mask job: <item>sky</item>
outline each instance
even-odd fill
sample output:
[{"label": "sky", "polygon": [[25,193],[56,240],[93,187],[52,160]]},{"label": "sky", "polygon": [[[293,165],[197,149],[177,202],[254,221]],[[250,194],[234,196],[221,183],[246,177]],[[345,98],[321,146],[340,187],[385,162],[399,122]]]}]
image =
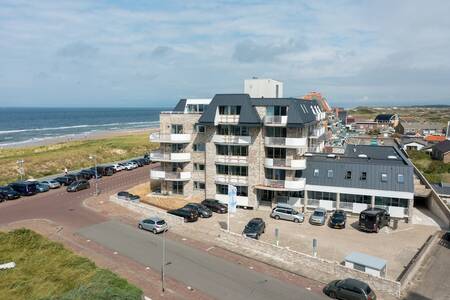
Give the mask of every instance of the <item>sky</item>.
[{"label": "sky", "polygon": [[425,1],[419,0],[389,1],[282,1],[212,1],[155,1],[133,0],[111,1],[61,0],[47,1],[0,0],[0,106],[55,106],[62,107],[109,106],[171,106],[181,98],[206,98],[218,93],[243,93],[243,80],[250,77],[271,78],[284,82],[284,96],[300,97],[311,91],[320,91],[333,106],[436,104],[450,104],[450,1]]}]

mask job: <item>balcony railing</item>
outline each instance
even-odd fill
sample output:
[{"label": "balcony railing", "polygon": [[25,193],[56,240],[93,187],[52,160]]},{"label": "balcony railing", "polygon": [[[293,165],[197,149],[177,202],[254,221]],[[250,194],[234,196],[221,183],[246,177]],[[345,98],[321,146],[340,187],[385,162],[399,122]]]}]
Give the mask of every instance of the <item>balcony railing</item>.
[{"label": "balcony railing", "polygon": [[247,185],[248,183],[248,178],[247,176],[229,175],[217,174],[215,178],[215,181],[219,183],[234,184],[243,185]]},{"label": "balcony railing", "polygon": [[158,151],[154,151],[150,153],[150,159],[154,161],[162,161],[181,162],[187,162],[191,160],[191,153],[165,153]]},{"label": "balcony railing", "polygon": [[282,180],[266,179],[264,180],[264,184],[263,186],[270,188],[285,190],[293,190],[295,191],[304,189],[306,180],[304,179],[306,178],[295,178],[292,180]]},{"label": "balcony railing", "polygon": [[306,169],[306,160],[305,158],[301,159],[295,159],[287,158],[283,159],[277,158],[266,158],[265,161],[265,166],[269,168],[279,168],[292,169],[296,169],[300,170],[302,169]]},{"label": "balcony railing", "polygon": [[151,179],[156,179],[172,181],[187,181],[191,179],[191,172],[169,172],[158,169],[153,169],[150,171],[150,175]]},{"label": "balcony railing", "polygon": [[287,116],[265,116],[264,119],[264,124],[267,126],[285,126],[287,123]]},{"label": "balcony railing", "polygon": [[217,122],[223,124],[237,124],[239,121],[240,115],[221,115],[219,114],[217,118]]},{"label": "balcony railing", "polygon": [[307,138],[298,138],[278,137],[265,137],[265,146],[274,147],[296,148],[301,147],[306,147],[307,145]]},{"label": "balcony railing", "polygon": [[160,142],[173,143],[189,143],[191,139],[191,135],[189,134],[161,134],[158,132],[150,134],[150,141],[153,142],[157,142],[162,143]]},{"label": "balcony railing", "polygon": [[321,112],[317,114],[316,115],[316,120],[319,121],[326,119],[326,114],[325,112]]},{"label": "balcony railing", "polygon": [[215,161],[219,163],[230,164],[235,164],[239,165],[244,164],[244,165],[248,164],[248,157],[246,156],[236,156],[220,155],[216,155],[215,157]]},{"label": "balcony railing", "polygon": [[314,129],[311,133],[310,138],[318,138],[322,136],[325,132],[325,128],[323,127],[318,128]]},{"label": "balcony railing", "polygon": [[226,144],[234,144],[247,145],[251,144],[251,136],[241,136],[227,135],[223,135],[215,134],[212,139],[213,143]]}]

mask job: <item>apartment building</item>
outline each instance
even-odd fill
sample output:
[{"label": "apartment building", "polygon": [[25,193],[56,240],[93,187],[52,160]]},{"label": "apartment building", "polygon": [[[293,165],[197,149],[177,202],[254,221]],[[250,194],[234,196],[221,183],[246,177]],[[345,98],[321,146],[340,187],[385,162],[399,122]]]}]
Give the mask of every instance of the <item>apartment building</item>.
[{"label": "apartment building", "polygon": [[270,206],[275,202],[285,202],[293,198],[298,198],[305,187],[306,181],[303,173],[306,168],[306,157],[308,153],[321,152],[324,146],[326,114],[320,110],[317,102],[293,98],[252,98],[247,94],[218,94],[212,99],[181,99],[172,112],[162,112],[160,116],[160,132],[150,136],[150,140],[161,144],[160,150],[151,153],[152,160],[161,162],[161,168],[151,171],[151,179],[159,181],[162,193],[189,196],[200,194],[206,198],[214,198],[227,203],[228,183],[237,187],[237,205],[257,208],[262,205]]}]

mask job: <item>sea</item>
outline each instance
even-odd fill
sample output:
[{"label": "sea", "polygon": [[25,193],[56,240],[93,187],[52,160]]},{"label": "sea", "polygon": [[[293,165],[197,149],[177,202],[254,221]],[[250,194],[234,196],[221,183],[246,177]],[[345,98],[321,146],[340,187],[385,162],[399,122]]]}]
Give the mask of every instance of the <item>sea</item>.
[{"label": "sea", "polygon": [[65,138],[69,139],[81,136],[87,136],[93,133],[98,133],[112,131],[132,130],[155,127],[159,127],[159,113],[167,108],[0,108],[0,147],[14,147],[43,141],[58,138]]}]

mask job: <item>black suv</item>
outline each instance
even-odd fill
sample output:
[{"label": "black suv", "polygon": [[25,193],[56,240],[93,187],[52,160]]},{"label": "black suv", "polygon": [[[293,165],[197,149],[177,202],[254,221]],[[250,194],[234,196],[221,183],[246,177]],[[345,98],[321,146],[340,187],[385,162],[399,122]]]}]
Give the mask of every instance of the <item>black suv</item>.
[{"label": "black suv", "polygon": [[73,182],[67,187],[67,191],[70,192],[76,192],[81,190],[90,188],[90,184],[89,183],[87,180],[78,180]]},{"label": "black suv", "polygon": [[228,208],[227,205],[220,203],[218,200],[214,199],[206,199],[201,202],[201,204],[202,204],[214,212],[223,214],[228,212]]},{"label": "black suv", "polygon": [[196,211],[201,218],[208,218],[212,216],[212,211],[208,208],[202,204],[198,203],[188,203],[188,204],[184,206],[184,208],[189,209]]},{"label": "black suv", "polygon": [[331,216],[329,220],[329,227],[334,228],[345,228],[346,224],[346,215],[345,211],[341,210],[335,210]]},{"label": "black suv", "polygon": [[4,187],[0,187],[0,198],[4,200],[12,200],[20,198],[20,194],[10,187],[8,186],[2,186]]},{"label": "black suv", "polygon": [[245,227],[243,233],[243,235],[250,238],[259,239],[260,235],[264,233],[265,231],[265,223],[262,218],[252,218]]},{"label": "black suv", "polygon": [[38,192],[34,183],[26,182],[14,182],[16,183],[12,183],[9,185],[11,188],[22,196],[30,196],[34,195]]},{"label": "black suv", "polygon": [[180,209],[171,210],[167,211],[167,213],[181,217],[183,217],[185,222],[194,222],[198,220],[198,214],[194,211],[190,209],[182,208],[178,208]]},{"label": "black suv", "polygon": [[361,212],[359,218],[359,229],[363,231],[374,232],[378,232],[383,227],[389,225],[390,221],[390,217],[389,213],[385,210],[380,208],[370,208]]},{"label": "black suv", "polygon": [[67,176],[61,176],[54,179],[54,180],[58,182],[62,185],[68,186],[69,185],[74,181],[76,180],[71,177]]},{"label": "black suv", "polygon": [[369,286],[365,283],[361,281],[354,279],[348,278],[343,280],[336,280],[331,282],[326,286],[324,287],[323,291],[328,297],[346,300],[376,300],[376,295]]}]

